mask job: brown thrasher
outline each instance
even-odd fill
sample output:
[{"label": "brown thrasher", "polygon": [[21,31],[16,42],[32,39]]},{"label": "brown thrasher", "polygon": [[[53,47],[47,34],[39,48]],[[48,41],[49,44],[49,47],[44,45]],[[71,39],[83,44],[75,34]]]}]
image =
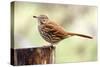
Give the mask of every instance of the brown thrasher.
[{"label": "brown thrasher", "polygon": [[39,16],[33,16],[33,18],[37,18],[38,20],[38,28],[41,36],[48,42],[52,44],[55,44],[66,38],[70,37],[71,36],[80,36],[86,38],[92,39],[92,37],[90,36],[84,35],[82,34],[72,33],[64,31],[64,29],[59,25],[50,20],[49,19],[46,15],[41,15]]}]

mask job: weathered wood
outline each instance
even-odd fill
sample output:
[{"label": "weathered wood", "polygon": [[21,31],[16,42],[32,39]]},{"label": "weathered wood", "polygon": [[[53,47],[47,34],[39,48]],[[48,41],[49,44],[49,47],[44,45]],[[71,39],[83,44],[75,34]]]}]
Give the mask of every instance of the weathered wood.
[{"label": "weathered wood", "polygon": [[43,47],[29,48],[25,48],[15,49],[11,48],[11,64],[14,65],[26,65],[39,64],[51,64],[55,62],[55,47],[53,46],[43,46]]}]

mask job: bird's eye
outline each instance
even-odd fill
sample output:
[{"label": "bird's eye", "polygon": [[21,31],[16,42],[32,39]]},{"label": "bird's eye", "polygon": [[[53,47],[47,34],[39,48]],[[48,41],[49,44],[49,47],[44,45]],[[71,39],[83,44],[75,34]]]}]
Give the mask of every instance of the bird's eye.
[{"label": "bird's eye", "polygon": [[45,22],[45,19],[43,19],[43,22]]}]

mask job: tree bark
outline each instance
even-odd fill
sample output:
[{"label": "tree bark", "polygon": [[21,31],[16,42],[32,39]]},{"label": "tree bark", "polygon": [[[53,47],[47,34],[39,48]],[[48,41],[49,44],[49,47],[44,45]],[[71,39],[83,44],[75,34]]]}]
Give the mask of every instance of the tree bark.
[{"label": "tree bark", "polygon": [[26,65],[39,64],[51,64],[55,63],[55,47],[53,46],[44,46],[42,47],[29,48],[25,48],[15,49],[11,48],[11,64],[14,65]]}]

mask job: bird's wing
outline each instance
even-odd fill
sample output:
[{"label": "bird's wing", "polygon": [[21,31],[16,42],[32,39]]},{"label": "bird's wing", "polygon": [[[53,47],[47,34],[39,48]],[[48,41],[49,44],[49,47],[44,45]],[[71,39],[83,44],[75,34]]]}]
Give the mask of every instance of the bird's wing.
[{"label": "bird's wing", "polygon": [[59,25],[53,22],[49,21],[50,22],[46,23],[46,25],[52,33],[53,31],[54,33],[55,34],[61,36],[65,36],[66,34],[66,33],[63,28]]}]

